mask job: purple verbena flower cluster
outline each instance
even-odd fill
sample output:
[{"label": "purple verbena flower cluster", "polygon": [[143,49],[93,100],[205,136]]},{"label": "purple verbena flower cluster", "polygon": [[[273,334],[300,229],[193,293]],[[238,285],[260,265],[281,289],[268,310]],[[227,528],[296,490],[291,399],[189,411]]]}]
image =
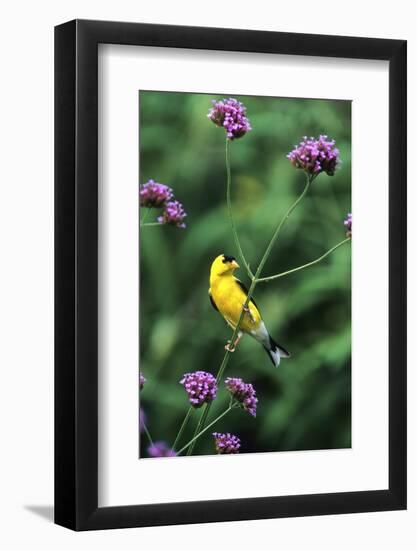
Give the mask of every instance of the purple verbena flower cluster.
[{"label": "purple verbena flower cluster", "polygon": [[173,190],[168,186],[164,184],[156,182],[151,178],[147,183],[140,185],[139,192],[140,206],[144,207],[153,208],[157,208],[162,207],[173,198]]},{"label": "purple verbena flower cluster", "polygon": [[204,403],[208,403],[214,400],[217,394],[217,383],[215,377],[210,373],[203,371],[196,371],[194,372],[185,374],[180,382],[184,387],[188,395],[189,401],[192,406],[196,408],[201,407]]},{"label": "purple verbena flower cluster", "polygon": [[348,237],[352,237],[352,213],[348,213],[347,216],[347,218],[343,222],[346,229],[346,236]]},{"label": "purple verbena flower cluster", "polygon": [[256,396],[256,392],[251,383],[246,383],[240,378],[232,378],[228,377],[230,378],[226,378],[225,382],[227,389],[230,393],[235,401],[239,403],[246,411],[254,417],[256,417],[256,413],[258,400]]},{"label": "purple verbena flower cluster", "polygon": [[230,98],[219,101],[214,100],[212,101],[213,107],[209,109],[208,117],[213,123],[220,127],[224,127],[228,139],[231,140],[239,138],[243,136],[252,129],[249,119],[246,116],[246,107],[240,102],[233,98]]},{"label": "purple verbena flower cluster", "polygon": [[176,456],[176,452],[172,449],[163,441],[158,441],[149,446],[147,450],[149,457],[153,458],[166,457],[172,457]]},{"label": "purple verbena flower cluster", "polygon": [[142,373],[140,371],[139,373],[139,386],[140,390],[142,390],[145,384],[146,380]]},{"label": "purple verbena flower cluster", "polygon": [[157,218],[158,223],[162,224],[173,225],[180,228],[185,228],[186,226],[184,220],[187,215],[181,203],[174,199],[174,194],[172,189],[168,186],[150,179],[147,183],[140,185],[139,192],[140,206],[150,208],[164,208],[162,215]]},{"label": "purple verbena flower cluster", "polygon": [[180,228],[185,228],[186,226],[184,220],[187,215],[181,203],[175,200],[176,201],[171,201],[166,204],[162,215],[158,217],[158,223],[164,224],[173,225]]},{"label": "purple verbena flower cluster", "polygon": [[216,452],[219,454],[237,454],[241,446],[240,439],[236,436],[229,433],[220,433],[214,432],[213,435],[215,444]]},{"label": "purple verbena flower cluster", "polygon": [[322,172],[324,172],[331,176],[335,173],[336,169],[340,163],[339,151],[335,146],[335,140],[328,140],[327,135],[320,135],[318,139],[311,137],[309,140],[306,135],[301,142],[286,156],[295,168],[303,169],[307,173],[315,176]]}]

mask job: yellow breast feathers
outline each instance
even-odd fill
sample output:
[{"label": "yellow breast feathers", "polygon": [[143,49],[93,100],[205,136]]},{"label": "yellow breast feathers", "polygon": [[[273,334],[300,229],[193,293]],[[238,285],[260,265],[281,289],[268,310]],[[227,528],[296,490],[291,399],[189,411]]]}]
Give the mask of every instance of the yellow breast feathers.
[{"label": "yellow breast feathers", "polygon": [[[236,327],[244,304],[247,296],[247,290],[243,283],[234,277],[233,272],[238,266],[237,262],[233,259],[228,262],[228,256],[220,255],[213,263],[210,275],[210,286],[209,293],[213,305],[222,315],[232,328]],[[261,321],[261,316],[252,299],[249,304],[249,311],[245,314],[240,327],[242,331],[250,333],[258,328]],[[226,258],[225,262],[222,261]]]}]

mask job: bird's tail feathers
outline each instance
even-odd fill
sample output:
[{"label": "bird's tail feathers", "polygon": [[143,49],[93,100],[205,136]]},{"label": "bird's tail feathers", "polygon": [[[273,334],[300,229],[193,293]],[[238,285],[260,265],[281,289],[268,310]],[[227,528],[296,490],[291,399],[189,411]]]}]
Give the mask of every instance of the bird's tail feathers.
[{"label": "bird's tail feathers", "polygon": [[269,346],[263,346],[275,367],[278,367],[280,363],[281,357],[288,358],[290,357],[290,353],[281,346],[274,341],[270,335],[269,338]]}]

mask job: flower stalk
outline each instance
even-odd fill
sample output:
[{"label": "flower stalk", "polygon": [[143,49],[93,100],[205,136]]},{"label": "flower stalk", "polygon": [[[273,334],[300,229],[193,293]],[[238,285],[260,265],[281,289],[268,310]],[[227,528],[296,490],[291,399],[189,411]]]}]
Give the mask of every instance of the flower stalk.
[{"label": "flower stalk", "polygon": [[227,202],[228,214],[233,235],[238,252],[241,260],[247,272],[250,279],[252,280],[254,276],[246,259],[243,252],[238,235],[236,228],[232,211],[231,198],[231,171],[229,155],[229,142],[230,140],[226,138],[225,145],[226,172],[227,174]]},{"label": "flower stalk", "polygon": [[177,445],[181,439],[182,436],[186,426],[187,425],[192,412],[193,408],[194,407],[190,406],[187,412],[181,425],[180,429],[172,446],[172,449],[175,450]]},{"label": "flower stalk", "polygon": [[151,446],[155,445],[154,444],[152,438],[148,429],[145,423],[143,423],[143,430],[146,435]]},{"label": "flower stalk", "polygon": [[151,209],[149,206],[145,211],[143,215],[140,220],[140,227],[141,227],[148,224],[145,223],[148,217],[151,210]]},{"label": "flower stalk", "polygon": [[[193,437],[187,444],[178,451],[177,455],[179,455],[192,446],[194,447],[196,440],[200,437],[215,424],[222,418],[228,414],[233,408],[237,408],[237,404],[233,402],[229,406],[225,411],[221,414],[207,426],[196,434]],[[187,456],[191,455],[187,451]]]},{"label": "flower stalk", "polygon": [[256,281],[259,283],[270,282],[277,279],[296,272],[316,264],[320,262],[328,256],[338,248],[346,243],[351,241],[351,237],[348,237],[330,249],[318,258],[312,261],[302,265],[269,277],[260,278]]}]

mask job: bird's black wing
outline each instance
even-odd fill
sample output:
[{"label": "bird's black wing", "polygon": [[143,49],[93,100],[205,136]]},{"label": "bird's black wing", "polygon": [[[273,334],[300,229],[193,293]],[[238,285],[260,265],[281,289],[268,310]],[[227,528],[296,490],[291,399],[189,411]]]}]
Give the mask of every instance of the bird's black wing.
[{"label": "bird's black wing", "polygon": [[212,297],[210,289],[209,289],[208,293],[209,295],[210,301],[213,307],[216,311],[219,311],[217,306],[213,298]]},{"label": "bird's black wing", "polygon": [[[236,281],[237,283],[246,295],[246,297],[249,291],[245,284],[241,281],[238,279],[236,279]],[[258,307],[252,295],[251,300],[251,301],[255,306],[258,310]]]}]

